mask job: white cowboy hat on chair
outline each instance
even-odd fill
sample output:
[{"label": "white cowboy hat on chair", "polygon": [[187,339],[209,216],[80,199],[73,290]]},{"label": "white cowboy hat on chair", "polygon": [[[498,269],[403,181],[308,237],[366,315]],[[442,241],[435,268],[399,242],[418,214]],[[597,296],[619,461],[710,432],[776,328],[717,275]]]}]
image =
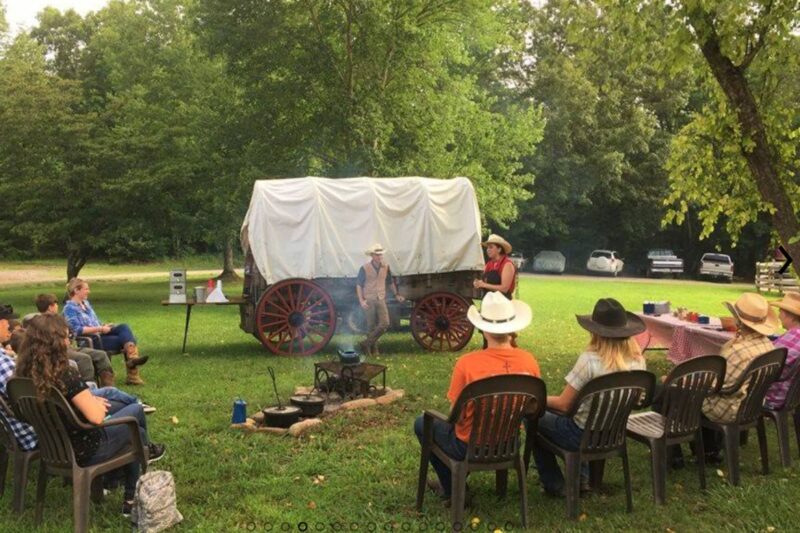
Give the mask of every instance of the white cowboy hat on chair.
[{"label": "white cowboy hat on chair", "polygon": [[484,332],[498,334],[506,334],[520,331],[529,325],[532,319],[532,312],[530,306],[520,300],[509,300],[501,293],[497,291],[491,291],[483,298],[480,311],[474,304],[468,310],[467,317],[474,326]]},{"label": "white cowboy hat on chair", "polygon": [[383,255],[385,252],[385,250],[380,243],[375,243],[365,251],[366,256],[367,255],[372,255],[374,254],[379,255]]}]

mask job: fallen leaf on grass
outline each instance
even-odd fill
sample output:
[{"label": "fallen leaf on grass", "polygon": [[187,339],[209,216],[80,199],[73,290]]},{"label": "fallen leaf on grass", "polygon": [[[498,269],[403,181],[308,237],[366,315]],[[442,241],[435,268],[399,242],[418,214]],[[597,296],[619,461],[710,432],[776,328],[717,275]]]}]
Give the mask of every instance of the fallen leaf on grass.
[{"label": "fallen leaf on grass", "polygon": [[777,529],[773,526],[768,526],[766,529],[767,532],[770,533],[774,532]]},{"label": "fallen leaf on grass", "polygon": [[579,515],[578,520],[581,522],[586,521],[588,517],[589,516],[585,513],[583,513]]},{"label": "fallen leaf on grass", "polygon": [[322,484],[325,480],[325,476],[323,475],[314,475],[312,479],[313,484],[318,485]]},{"label": "fallen leaf on grass", "polygon": [[310,501],[307,505],[308,509],[309,509],[313,510],[317,508],[317,506],[315,502],[314,501]]},{"label": "fallen leaf on grass", "polygon": [[172,424],[178,424],[179,422],[178,418],[176,416],[172,416],[171,419]]},{"label": "fallen leaf on grass", "polygon": [[493,531],[493,533],[503,533],[503,530],[498,528]]},{"label": "fallen leaf on grass", "polygon": [[480,524],[480,518],[478,517],[473,517],[471,520],[471,524],[472,526],[476,526]]},{"label": "fallen leaf on grass", "polygon": [[719,477],[724,477],[724,473],[721,469],[717,469],[716,472]]}]

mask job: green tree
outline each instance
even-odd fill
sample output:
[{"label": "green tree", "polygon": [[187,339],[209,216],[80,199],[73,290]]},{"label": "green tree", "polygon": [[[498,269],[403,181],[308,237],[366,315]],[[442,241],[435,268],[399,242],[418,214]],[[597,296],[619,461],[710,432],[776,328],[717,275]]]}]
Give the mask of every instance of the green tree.
[{"label": "green tree", "polygon": [[85,234],[103,223],[102,212],[103,198],[98,193],[88,149],[91,117],[79,112],[80,87],[74,82],[49,75],[45,65],[43,49],[25,34],[17,36],[0,61],[0,145],[0,200],[3,212],[12,215],[0,218],[0,233],[4,250],[24,250],[36,254],[59,253],[68,258],[67,276],[75,275],[83,265],[85,258],[94,248],[94,241]]},{"label": "green tree", "polygon": [[521,172],[520,157],[531,153],[541,134],[542,122],[539,110],[528,101],[511,101],[498,77],[503,64],[523,51],[516,37],[520,18],[517,2],[491,2],[483,0],[415,0],[368,2],[362,0],[275,2],[266,4],[255,0],[199,0],[199,24],[210,49],[226,56],[231,71],[241,86],[248,113],[242,116],[243,168],[256,169],[263,176],[328,175],[332,176],[413,174],[440,177],[467,175],[475,182],[483,211],[490,220],[503,224],[516,217],[516,203],[530,195],[524,188],[533,178]]},{"label": "green tree", "polygon": [[[692,84],[691,70],[677,73],[668,79],[646,62],[631,64],[627,59],[628,36],[616,30],[614,20],[599,15],[595,4],[573,0],[558,0],[529,10],[528,59],[519,70],[516,83],[533,99],[543,104],[547,124],[536,154],[526,160],[527,167],[537,176],[535,187],[536,196],[522,207],[520,219],[513,226],[511,236],[522,250],[557,247],[572,257],[580,256],[595,247],[610,247],[620,250],[629,258],[642,257],[648,246],[673,244],[684,240],[681,235],[662,234],[655,243],[664,209],[661,204],[667,192],[667,173],[664,167],[671,137],[685,121],[682,117],[689,100]],[[652,55],[657,55],[661,46],[655,37],[650,43]]]},{"label": "green tree", "polygon": [[740,0],[721,3],[702,0],[686,0],[673,4],[645,0],[636,4],[636,9],[609,2],[608,10],[632,36],[632,47],[641,51],[647,48],[652,32],[647,20],[663,20],[668,30],[671,52],[656,59],[666,74],[688,63],[701,62],[705,104],[692,117],[674,141],[668,166],[670,173],[670,192],[667,202],[671,208],[666,220],[681,222],[693,204],[698,206],[705,236],[722,220],[734,239],[744,226],[764,213],[775,232],[794,257],[800,257],[800,220],[798,216],[798,162],[797,140],[800,112],[798,108],[798,37],[800,4],[795,0]]}]

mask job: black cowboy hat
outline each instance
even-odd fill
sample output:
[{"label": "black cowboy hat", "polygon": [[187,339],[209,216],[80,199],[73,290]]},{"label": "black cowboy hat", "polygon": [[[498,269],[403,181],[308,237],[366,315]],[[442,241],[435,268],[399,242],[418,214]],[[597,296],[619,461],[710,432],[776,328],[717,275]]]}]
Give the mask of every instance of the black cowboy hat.
[{"label": "black cowboy hat", "polygon": [[7,319],[5,320],[12,319],[17,319],[18,315],[14,313],[14,310],[12,306],[7,304],[0,304],[0,320]]},{"label": "black cowboy hat", "polygon": [[622,338],[634,336],[646,330],[646,326],[640,317],[626,310],[618,301],[612,298],[603,298],[596,302],[592,315],[576,315],[579,325],[590,332],[607,338]]}]

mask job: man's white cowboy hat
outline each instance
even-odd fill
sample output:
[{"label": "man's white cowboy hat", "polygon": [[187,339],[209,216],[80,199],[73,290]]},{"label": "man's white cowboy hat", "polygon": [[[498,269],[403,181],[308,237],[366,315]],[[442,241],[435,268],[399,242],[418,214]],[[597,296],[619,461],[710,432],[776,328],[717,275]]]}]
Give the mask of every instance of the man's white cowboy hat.
[{"label": "man's white cowboy hat", "polygon": [[799,317],[800,317],[800,293],[790,292],[785,294],[781,300],[770,302],[771,306],[777,307]]},{"label": "man's white cowboy hat", "polygon": [[500,246],[504,251],[506,255],[510,254],[512,250],[511,244],[502,237],[496,234],[491,234],[486,241],[481,243],[484,248],[489,244],[494,244]]},{"label": "man's white cowboy hat", "polygon": [[744,293],[739,297],[735,303],[729,302],[722,302],[740,322],[763,335],[769,335],[774,333],[778,328],[780,323],[764,297],[755,293]]},{"label": "man's white cowboy hat", "polygon": [[529,325],[532,319],[532,312],[530,306],[520,300],[509,300],[501,293],[497,291],[491,291],[483,298],[480,311],[474,304],[468,310],[467,317],[474,326],[487,333],[506,334],[520,331]]},{"label": "man's white cowboy hat", "polygon": [[372,254],[383,255],[385,252],[385,250],[380,243],[375,243],[365,251],[366,256],[367,255],[374,255]]}]

